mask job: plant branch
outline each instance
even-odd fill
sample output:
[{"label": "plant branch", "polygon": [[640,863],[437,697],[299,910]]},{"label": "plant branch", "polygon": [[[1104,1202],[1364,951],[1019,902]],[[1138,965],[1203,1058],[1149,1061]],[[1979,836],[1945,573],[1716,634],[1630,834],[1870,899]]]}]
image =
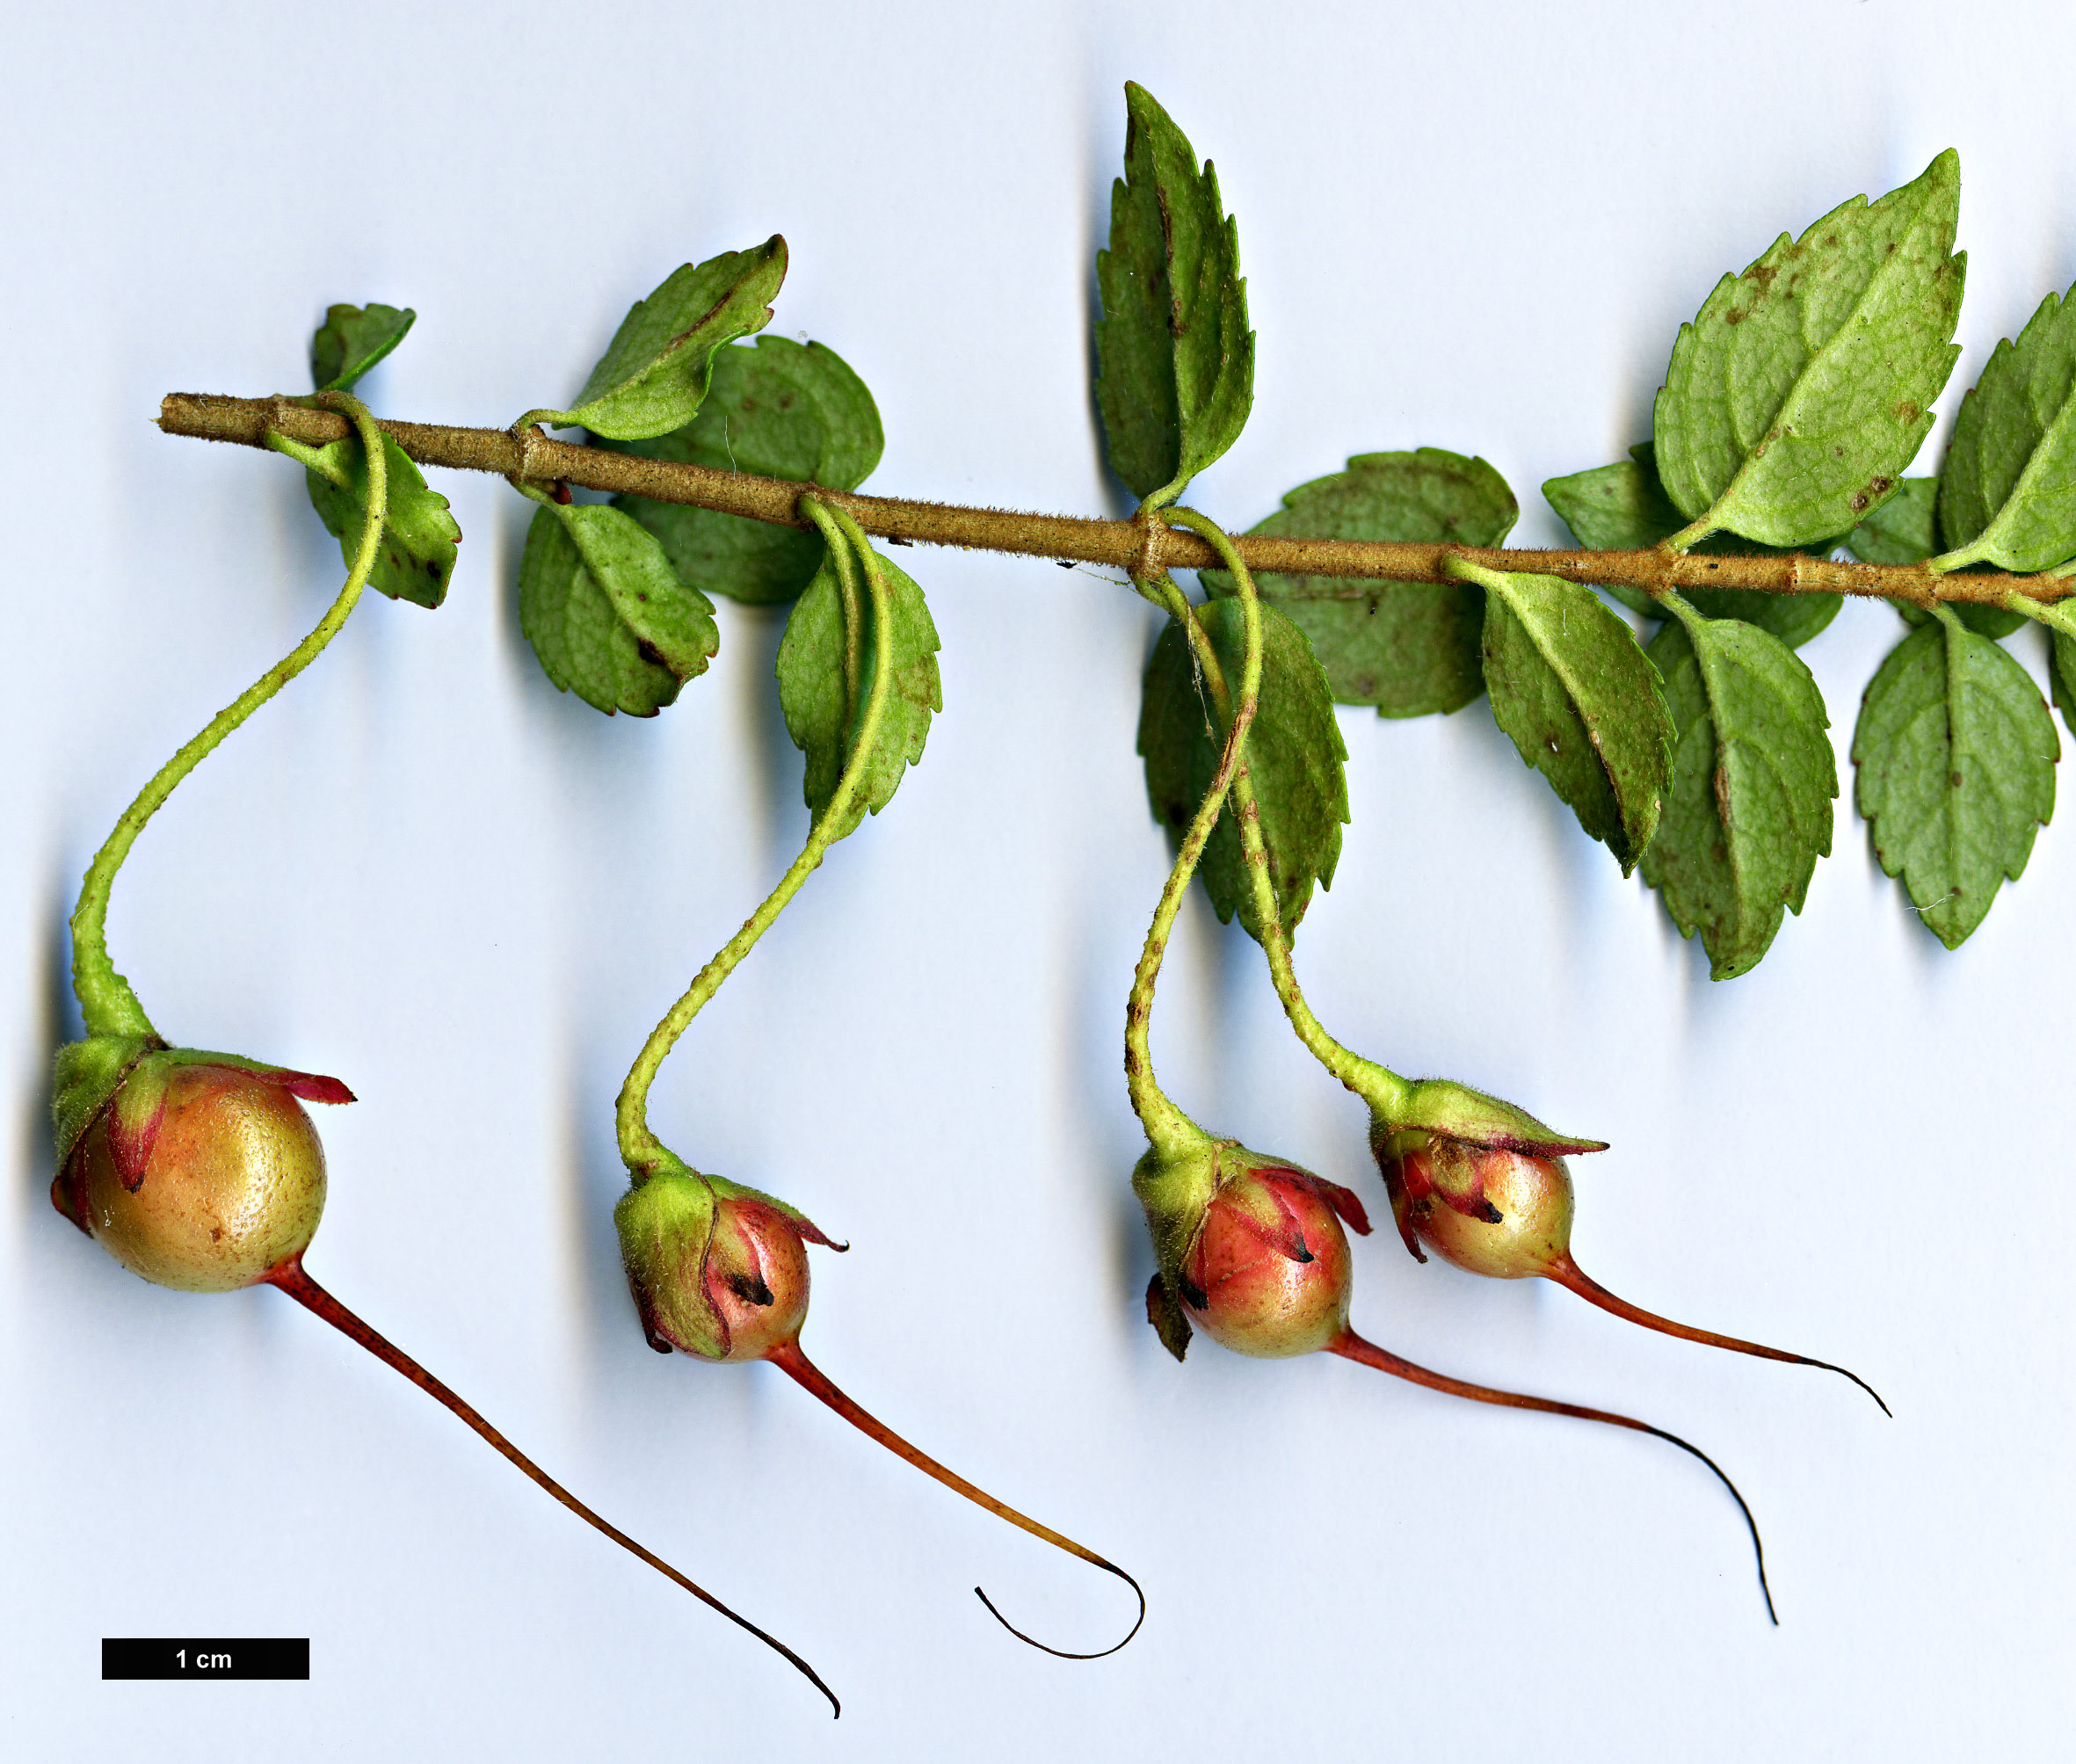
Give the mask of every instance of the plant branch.
[{"label": "plant branch", "polygon": [[[2047,604],[2076,593],[2076,579],[2054,575],[1936,574],[1924,567],[1840,563],[1805,555],[1768,557],[1677,555],[1664,548],[1637,551],[1527,549],[1240,536],[1234,541],[1242,558],[1255,573],[1342,579],[1346,587],[1279,590],[1274,599],[1366,600],[1374,591],[1365,581],[1448,582],[1448,561],[1455,556],[1491,569],[1549,575],[1587,584],[1619,584],[1656,594],[1682,589],[1742,589],[1779,593],[1827,592],[1902,599],[1927,606],[1942,600],[2005,605],[2014,593]],[[421,464],[497,473],[518,483],[561,483],[707,508],[795,528],[809,526],[796,507],[803,485],[553,440],[539,432],[385,422],[380,425],[407,455]],[[1143,575],[1159,568],[1218,568],[1216,550],[1198,534],[1142,522],[1056,516],[844,493],[814,487],[818,499],[853,516],[868,534],[898,543],[922,543],[1096,563]],[[268,430],[314,446],[344,437],[345,419],[288,401],[172,393],[164,399],[158,424],[166,433],[260,446]]]}]

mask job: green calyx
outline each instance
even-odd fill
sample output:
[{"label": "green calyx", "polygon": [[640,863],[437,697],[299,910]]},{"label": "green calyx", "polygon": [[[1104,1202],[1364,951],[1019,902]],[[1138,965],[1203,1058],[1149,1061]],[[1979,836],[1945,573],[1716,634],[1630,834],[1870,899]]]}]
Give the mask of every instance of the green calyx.
[{"label": "green calyx", "polygon": [[1179,1292],[1183,1264],[1220,1184],[1224,1164],[1236,1152],[1246,1155],[1235,1141],[1218,1141],[1193,1129],[1194,1137],[1185,1136],[1150,1149],[1133,1168],[1132,1186],[1145,1215],[1163,1283],[1171,1296]]},{"label": "green calyx", "polygon": [[102,1034],[61,1047],[54,1059],[53,1086],[54,1142],[62,1171],[83,1136],[105,1110],[119,1148],[134,1147],[138,1160],[147,1155],[173,1075],[184,1067],[211,1066],[250,1073],[306,1101],[338,1104],[353,1101],[352,1093],[337,1079],[282,1067],[220,1051],[169,1047],[156,1035]]},{"label": "green calyx", "polygon": [[1564,1136],[1515,1106],[1451,1080],[1427,1078],[1399,1089],[1395,1107],[1383,1108],[1372,1100],[1371,1144],[1379,1159],[1402,1154],[1432,1136],[1470,1144],[1539,1156],[1568,1156],[1605,1150],[1608,1143]]},{"label": "green calyx", "polygon": [[707,1359],[723,1359],[728,1349],[720,1320],[699,1278],[710,1246],[720,1195],[712,1179],[703,1177],[666,1152],[670,1167],[657,1169],[620,1199],[613,1214],[624,1267],[648,1339],[663,1352],[673,1345]]},{"label": "green calyx", "polygon": [[[55,1056],[53,1084],[54,1143],[60,1169],[65,1165],[85,1131],[125,1087],[125,1082],[146,1058],[166,1046],[156,1034],[103,1034],[61,1046]],[[163,1094],[163,1077],[159,1078],[158,1089]]]},{"label": "green calyx", "polygon": [[830,1240],[802,1213],[772,1194],[694,1170],[665,1149],[615,1206],[613,1216],[624,1267],[649,1341],[661,1352],[675,1348],[715,1361],[730,1357],[730,1334],[708,1291],[706,1274],[722,1202],[751,1201],[785,1216],[808,1240],[828,1244]]}]

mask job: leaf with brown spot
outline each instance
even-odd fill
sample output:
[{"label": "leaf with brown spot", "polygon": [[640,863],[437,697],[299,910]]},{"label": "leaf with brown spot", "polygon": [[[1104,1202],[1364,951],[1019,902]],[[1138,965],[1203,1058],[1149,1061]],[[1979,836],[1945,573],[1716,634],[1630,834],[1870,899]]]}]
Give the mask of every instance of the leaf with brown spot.
[{"label": "leaf with brown spot", "polygon": [[784,238],[775,236],[760,246],[681,266],[629,311],[570,409],[548,415],[550,425],[585,427],[599,437],[628,441],[669,433],[692,420],[707,395],[715,352],[769,323],[773,301],[787,272],[788,254]]},{"label": "leaf with brown spot", "polygon": [[[1475,700],[1484,686],[1478,652],[1484,617],[1484,592],[1470,584],[1352,583],[1345,579],[1263,573],[1256,578],[1260,596],[1288,615],[1308,637],[1338,703],[1375,706],[1384,716],[1402,717],[1453,711]],[[1498,546],[1515,524],[1519,507],[1506,483],[1488,462],[1434,447],[1355,456],[1344,471],[1303,484],[1283,496],[1284,507],[1250,530],[1252,535]],[[1234,592],[1224,571],[1205,570],[1201,575],[1208,593],[1223,598]]]},{"label": "leaf with brown spot", "polygon": [[[387,503],[383,537],[367,584],[387,597],[435,609],[444,603],[462,534],[444,496],[431,490],[418,468],[395,441],[384,437]],[[365,309],[335,303],[312,341],[312,374],[318,390],[347,389],[400,344],[416,317],[411,310],[372,304]],[[360,441],[354,436],[318,447],[284,448],[306,465],[308,493],[323,525],[340,542],[343,560],[350,569],[359,549],[367,510],[367,470]]]},{"label": "leaf with brown spot", "polygon": [[1114,182],[1108,246],[1096,259],[1102,313],[1096,323],[1097,396],[1111,468],[1142,499],[1160,491],[1170,500],[1238,439],[1251,409],[1254,339],[1247,322],[1245,280],[1239,274],[1236,223],[1223,213],[1214,168],[1207,161],[1201,171],[1189,141],[1144,88],[1127,83],[1126,176]]},{"label": "leaf with brown spot", "polygon": [[[1328,684],[1302,630],[1274,606],[1262,607],[1262,680],[1246,751],[1279,916],[1292,935],[1310,901],[1313,884],[1331,885],[1349,810],[1344,772],[1346,752],[1337,725]],[[1217,768],[1224,742],[1180,628],[1171,621],[1162,633],[1146,668],[1138,740],[1154,817],[1179,837],[1194,817]],[[1234,815],[1229,803],[1206,844],[1198,872],[1222,922],[1239,912],[1244,927],[1259,941],[1252,883]],[[1214,599],[1198,610],[1229,682],[1239,680],[1243,657],[1243,610],[1236,599]]]},{"label": "leaf with brown spot", "polygon": [[1964,940],[1985,917],[2004,880],[2017,881],[2027,864],[2036,828],[2051,818],[2059,738],[2031,676],[2000,646],[1963,627],[1942,621],[1907,637],[1888,656],[1867,688],[1853,744],[1858,811],[1869,822],[1876,851],[1886,875],[1901,876],[1923,923],[1951,949]]},{"label": "leaf with brown spot", "polygon": [[[877,407],[862,381],[834,352],[821,345],[767,335],[714,354],[709,393],[692,422],[663,437],[625,444],[620,450],[646,457],[698,464],[715,470],[750,473],[846,491],[856,489],[877,465],[884,445]],[[703,591],[751,603],[780,603],[802,592],[821,566],[824,548],[819,534],[711,510],[623,495],[614,500],[657,536],[682,578]]]},{"label": "leaf with brown spot", "polygon": [[[1659,484],[1651,442],[1632,447],[1630,460],[1544,483],[1543,494],[1584,548],[1603,550],[1646,550],[1670,536],[1686,523]],[[1768,630],[1792,648],[1798,648],[1825,629],[1837,614],[1844,597],[1828,593],[1779,594],[1757,591],[1695,589],[1685,592],[1689,604],[1709,618],[1738,618]],[[1782,556],[1793,552],[1745,541],[1731,534],[1716,534],[1692,548],[1696,555]],[[1606,592],[1644,617],[1665,620],[1667,612],[1646,592],[1626,584],[1608,584]],[[1826,555],[1841,541],[1826,538],[1800,550]]]},{"label": "leaf with brown spot", "polygon": [[2076,287],[2065,300],[2049,294],[2015,341],[2000,340],[1978,384],[1963,397],[1942,474],[1939,522],[1949,553],[2016,572],[2044,571],[2076,556]]},{"label": "leaf with brown spot", "polygon": [[1642,869],[1684,935],[1701,934],[1715,979],[1731,978],[1757,965],[1777,933],[1785,909],[1799,913],[1818,857],[1829,854],[1837,780],[1822,698],[1806,666],[1776,638],[1740,621],[1695,618],[1666,623],[1647,651],[1662,678],[1673,729],[1673,772],[1656,836],[1644,854]]},{"label": "leaf with brown spot", "polygon": [[1942,153],[1919,178],[1871,204],[1855,197],[1791,243],[1785,234],[1741,276],[1724,276],[1692,323],[1682,325],[1653,412],[1657,461],[1666,494],[1688,521],[1774,546],[1797,547],[1846,530],[1876,505],[1913,459],[1933,422],[1929,413],[1959,354],[1951,342],[1964,282],[1965,254],[1951,254],[1960,187],[1957,155]]},{"label": "leaf with brown spot", "polygon": [[[367,585],[388,597],[434,610],[443,604],[454,568],[461,534],[445,496],[430,489],[418,468],[393,439],[382,438],[388,481],[383,538]],[[306,454],[308,493],[324,526],[339,540],[343,558],[350,567],[358,551],[368,507],[366,457],[357,437],[335,441]]]},{"label": "leaf with brown spot", "polygon": [[[1938,551],[1935,526],[1940,480],[1933,477],[1905,477],[1898,484],[1895,494],[1855,530],[1848,542],[1852,552],[1865,563],[1884,565],[1916,565],[1925,562]],[[1991,639],[2002,638],[2027,621],[2023,614],[1986,603],[1951,602],[1949,608],[1971,629]],[[1912,602],[1899,599],[1891,601],[1905,623],[1916,628],[1933,616]]]},{"label": "leaf with brown spot", "polygon": [[1658,674],[1627,625],[1586,586],[1555,577],[1493,571],[1487,581],[1484,648],[1484,672],[1495,718],[1528,766],[1542,772],[1590,836],[1608,845],[1627,875],[1652,839],[1669,774],[1672,728]]},{"label": "leaf with brown spot", "polygon": [[529,529],[519,574],[520,625],[551,681],[603,711],[648,717],[675,701],[684,682],[703,671],[719,643],[710,601],[680,581],[655,539],[629,516],[607,505],[538,507]]},{"label": "leaf with brown spot", "polygon": [[[870,598],[860,583],[858,603],[866,627],[858,635],[859,679],[846,683],[845,609],[836,563],[828,558],[794,606],[779,648],[776,667],[781,710],[790,736],[804,754],[803,796],[817,823],[831,802],[853,749],[876,671],[876,642]],[[908,767],[920,762],[933,715],[943,708],[936,655],[940,640],[920,589],[904,571],[875,552],[871,555],[885,581],[890,606],[893,671],[878,737],[846,820],[834,837],[846,837],[869,812],[876,814],[890,802]],[[865,555],[853,551],[856,567],[865,567]]]}]

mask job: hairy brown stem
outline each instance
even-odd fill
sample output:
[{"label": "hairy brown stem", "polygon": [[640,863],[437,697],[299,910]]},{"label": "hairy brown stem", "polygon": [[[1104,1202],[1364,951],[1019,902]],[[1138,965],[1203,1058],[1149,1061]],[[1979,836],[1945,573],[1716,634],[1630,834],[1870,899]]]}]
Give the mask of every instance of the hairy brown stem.
[{"label": "hairy brown stem", "polygon": [[1482,1386],[1434,1372],[1384,1350],[1347,1329],[1328,1346],[1328,1351],[1436,1391],[1477,1402],[1599,1422],[1648,1434],[1676,1446],[1706,1465],[1731,1493],[1744,1518],[1753,1542],[1760,1581],[1770,1620],[1778,1626],[1764,1564],[1763,1548],[1754,1518],[1739,1491],[1713,1459],[1685,1440],[1667,1431],[1621,1414]]},{"label": "hairy brown stem", "polygon": [[[1770,557],[1675,555],[1665,550],[1527,549],[1240,536],[1234,541],[1251,571],[1289,577],[1343,578],[1349,584],[1324,590],[1281,584],[1274,598],[1364,601],[1374,592],[1363,581],[1448,582],[1448,560],[1592,584],[1628,585],[1650,592],[1731,588],[1780,593],[1826,592],[1906,599],[1925,606],[1942,600],[2002,604],[2014,591],[2049,605],[2076,592],[2076,578],[2000,574],[1933,574],[1920,567],[1840,563],[1806,555]],[[802,484],[551,440],[541,433],[383,421],[379,426],[414,461],[544,483],[561,483],[699,506],[795,528],[809,524],[796,512]],[[1127,571],[1218,567],[1213,548],[1196,534],[1137,521],[1064,517],[859,495],[817,488],[817,498],[850,513],[867,533],[899,543],[925,543],[1107,565]],[[314,446],[343,438],[349,430],[344,417],[289,401],[171,393],[163,401],[158,424],[165,433],[263,446],[269,430]]]},{"label": "hairy brown stem", "polygon": [[1892,1419],[1892,1412],[1879,1394],[1858,1375],[1833,1363],[1680,1324],[1646,1310],[1615,1295],[1584,1273],[1568,1255],[1548,1270],[1547,1276],[1601,1309],[1621,1318],[1682,1339],[1775,1361],[1833,1371],[1861,1387]]},{"label": "hairy brown stem", "polygon": [[765,1356],[836,1413],[905,1462],[1001,1519],[1125,1581],[1137,1596],[1139,1610],[1129,1633],[1114,1646],[1093,1652],[1073,1652],[1050,1647],[1011,1625],[978,1586],[974,1590],[992,1615],[1017,1638],[1056,1657],[1071,1659],[1097,1659],[1120,1651],[1135,1637],[1145,1617],[1146,1601],[1143,1588],[1132,1575],[1085,1547],[1006,1506],[917,1448],[851,1399],[808,1359],[795,1338],[773,1348]]},{"label": "hairy brown stem", "polygon": [[452,1412],[535,1484],[599,1532],[783,1656],[828,1698],[836,1715],[840,1717],[840,1702],[812,1667],[787,1645],[743,1617],[588,1507],[521,1453],[453,1390],[359,1318],[308,1275],[298,1259],[282,1265],[266,1276],[267,1281],[403,1376]]}]

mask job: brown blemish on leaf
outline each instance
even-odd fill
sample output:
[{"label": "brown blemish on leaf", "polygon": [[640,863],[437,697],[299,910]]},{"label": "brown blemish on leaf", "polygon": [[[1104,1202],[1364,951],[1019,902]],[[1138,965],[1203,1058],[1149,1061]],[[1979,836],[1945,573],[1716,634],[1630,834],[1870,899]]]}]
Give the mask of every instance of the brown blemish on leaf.
[{"label": "brown blemish on leaf", "polygon": [[1921,413],[1921,407],[1913,401],[1905,399],[1898,402],[1894,408],[1894,414],[1898,421],[1907,425],[1915,421]]},{"label": "brown blemish on leaf", "polygon": [[1878,475],[1869,480],[1862,490],[1855,493],[1849,500],[1849,505],[1855,513],[1863,512],[1871,503],[1887,496],[1895,483],[1891,477]]}]

